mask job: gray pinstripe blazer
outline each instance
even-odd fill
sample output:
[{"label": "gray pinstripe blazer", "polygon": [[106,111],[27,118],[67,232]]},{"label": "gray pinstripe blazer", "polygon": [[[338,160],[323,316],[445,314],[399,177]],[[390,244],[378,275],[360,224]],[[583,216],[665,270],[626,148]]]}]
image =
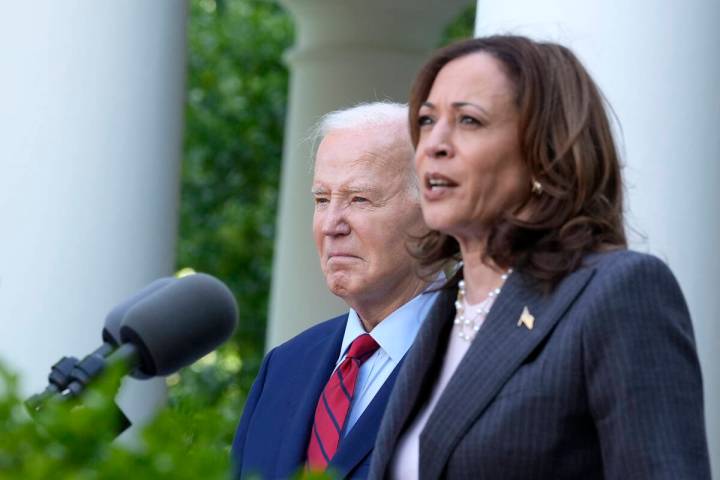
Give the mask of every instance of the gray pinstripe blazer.
[{"label": "gray pinstripe blazer", "polygon": [[[549,296],[542,296],[521,273],[511,274],[481,329],[440,398],[420,437],[420,477],[424,479],[446,478],[459,479],[710,479],[705,429],[701,378],[689,315],[681,291],[668,267],[657,258],[625,250],[588,257],[585,266],[564,279]],[[370,478],[386,478],[399,437],[428,397],[442,362],[453,320],[456,290],[448,290],[439,297],[406,357],[387,408],[374,449]],[[525,305],[536,318],[532,331],[516,323]]]}]

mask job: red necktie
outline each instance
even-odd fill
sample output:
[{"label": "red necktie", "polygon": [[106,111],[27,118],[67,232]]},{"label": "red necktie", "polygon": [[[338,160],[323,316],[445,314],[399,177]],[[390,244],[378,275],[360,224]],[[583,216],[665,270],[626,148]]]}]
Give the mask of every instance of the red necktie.
[{"label": "red necktie", "polygon": [[307,465],[310,470],[325,470],[336,452],[350,408],[360,367],[379,347],[373,338],[368,334],[363,334],[355,339],[351,345],[346,357],[330,377],[319,399],[315,412],[314,421],[307,453]]}]

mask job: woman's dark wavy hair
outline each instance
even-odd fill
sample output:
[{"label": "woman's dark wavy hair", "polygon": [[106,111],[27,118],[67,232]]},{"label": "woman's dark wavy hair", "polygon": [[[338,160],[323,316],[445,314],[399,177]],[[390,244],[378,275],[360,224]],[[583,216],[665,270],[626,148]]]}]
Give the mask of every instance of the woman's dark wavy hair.
[{"label": "woman's dark wavy hair", "polygon": [[[538,42],[519,36],[498,35],[458,42],[438,51],[422,68],[412,88],[409,109],[410,130],[413,143],[417,148],[419,136],[418,111],[427,98],[438,73],[449,61],[474,53],[485,52],[498,60],[513,87],[519,115],[519,138],[522,155],[530,177],[542,183],[542,194],[532,194],[530,184],[525,202],[518,209],[531,213],[524,221],[516,217],[516,212],[506,212],[490,227],[485,256],[500,266],[512,266],[527,273],[549,290],[566,275],[580,266],[584,255],[590,252],[627,247],[623,223],[623,190],[618,156],[602,94],[576,56],[567,48],[554,43]],[[459,247],[455,239],[439,232],[432,232],[418,240],[412,250],[424,266],[430,266],[458,256]]]}]

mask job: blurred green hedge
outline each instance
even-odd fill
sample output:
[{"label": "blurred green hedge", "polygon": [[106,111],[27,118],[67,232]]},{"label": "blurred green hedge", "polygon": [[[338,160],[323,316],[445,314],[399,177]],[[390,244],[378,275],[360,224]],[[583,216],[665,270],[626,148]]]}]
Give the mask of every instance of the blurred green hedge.
[{"label": "blurred green hedge", "polygon": [[[18,394],[17,379],[0,365],[0,480],[124,480],[128,478],[135,480],[226,480],[230,478],[230,460],[224,436],[230,422],[234,425],[237,412],[229,419],[220,408],[167,408],[160,412],[149,427],[144,430],[142,444],[136,448],[127,448],[113,442],[118,423],[113,398],[121,381],[120,370],[110,371],[76,400],[48,403],[31,419]],[[317,475],[313,478],[330,478],[325,475]]]}]

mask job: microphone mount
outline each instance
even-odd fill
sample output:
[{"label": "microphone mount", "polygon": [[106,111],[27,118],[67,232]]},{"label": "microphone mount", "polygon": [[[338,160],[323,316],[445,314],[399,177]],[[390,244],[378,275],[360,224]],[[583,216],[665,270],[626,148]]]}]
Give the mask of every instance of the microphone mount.
[{"label": "microphone mount", "polygon": [[[95,351],[87,356],[80,363],[75,357],[64,357],[53,366],[49,376],[51,384],[41,393],[30,397],[25,403],[31,415],[37,419],[38,415],[49,400],[54,398],[59,401],[68,401],[79,398],[82,393],[90,383],[108,369],[121,364],[128,371],[138,355],[137,349],[131,344],[123,344],[113,352],[112,345],[106,343]],[[115,402],[113,402],[114,407],[112,413],[118,420],[116,435],[119,435],[133,424]]]}]

